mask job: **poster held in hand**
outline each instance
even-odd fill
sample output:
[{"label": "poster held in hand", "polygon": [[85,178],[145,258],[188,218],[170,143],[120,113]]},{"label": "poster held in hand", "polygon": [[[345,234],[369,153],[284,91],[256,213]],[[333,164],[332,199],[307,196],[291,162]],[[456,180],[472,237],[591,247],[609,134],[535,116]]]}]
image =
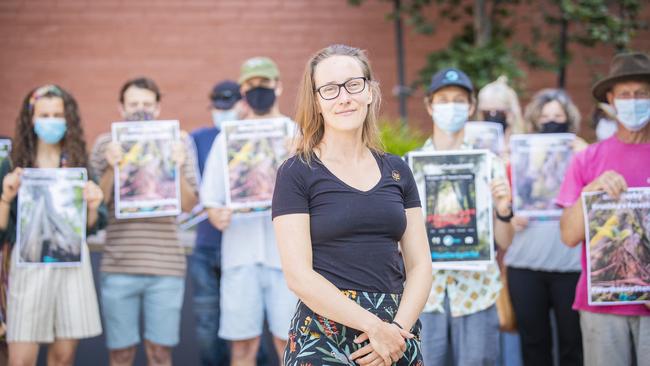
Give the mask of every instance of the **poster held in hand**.
[{"label": "poster held in hand", "polygon": [[500,123],[479,121],[474,121],[472,122],[466,122],[464,129],[464,142],[474,149],[486,149],[499,156],[504,150],[504,134],[503,127]]},{"label": "poster held in hand", "polygon": [[23,170],[18,197],[17,232],[18,254],[17,262],[18,266],[77,266],[81,264],[82,258],[81,252],[86,240],[86,202],[83,196],[83,190],[87,180],[87,172],[84,168],[37,169],[27,168]]},{"label": "poster held in hand", "polygon": [[582,200],[585,220],[586,250],[587,262],[588,300],[590,305],[612,305],[646,303],[650,301],[650,188],[630,188],[617,200],[602,192],[586,192],[582,194]]},{"label": "poster held in hand", "polygon": [[488,150],[460,150],[458,151],[430,152],[413,152],[408,155],[409,164],[413,172],[420,196],[423,197],[423,207],[430,252],[434,268],[445,269],[462,269],[485,270],[495,259],[493,240],[492,213],[492,202],[490,186],[491,158]]},{"label": "poster held in hand", "polygon": [[222,131],[225,137],[225,143],[222,153],[226,162],[224,176],[226,191],[226,206],[231,207],[235,214],[253,215],[266,213],[270,210],[277,171],[280,165],[289,157],[290,149],[290,139],[293,122],[286,118],[277,118],[273,119],[247,120],[223,122]]},{"label": "poster held in hand", "polygon": [[563,210],[554,203],[562,183],[567,169],[573,155],[573,143],[576,135],[568,133],[560,133],[558,134],[532,134],[512,135],[510,139],[513,195],[513,210],[515,214],[535,219],[558,219]]},{"label": "poster held in hand", "polygon": [[10,157],[9,156],[11,151],[11,140],[7,139],[0,139],[0,167],[4,161],[5,160]]},{"label": "poster held in hand", "polygon": [[115,218],[122,219],[167,216],[176,216],[181,212],[180,197],[180,175],[179,166],[172,159],[172,145],[180,139],[179,122],[174,120],[169,121],[152,121],[118,122],[112,124],[112,139],[121,145],[123,152],[123,158],[115,167],[114,195],[115,199]]}]

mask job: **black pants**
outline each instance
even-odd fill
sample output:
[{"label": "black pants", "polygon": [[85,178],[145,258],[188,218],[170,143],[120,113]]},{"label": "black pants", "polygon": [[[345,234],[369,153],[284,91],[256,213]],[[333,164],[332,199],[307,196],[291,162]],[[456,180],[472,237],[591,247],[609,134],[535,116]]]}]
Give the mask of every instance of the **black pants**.
[{"label": "black pants", "polygon": [[575,365],[579,366],[583,365],[582,349],[579,314],[572,309],[576,285],[579,278],[579,272],[550,272],[538,271],[508,267],[507,270],[509,289],[520,335],[524,365],[552,366],[552,339],[550,313],[551,308],[556,318],[559,346],[559,358],[561,366]]}]

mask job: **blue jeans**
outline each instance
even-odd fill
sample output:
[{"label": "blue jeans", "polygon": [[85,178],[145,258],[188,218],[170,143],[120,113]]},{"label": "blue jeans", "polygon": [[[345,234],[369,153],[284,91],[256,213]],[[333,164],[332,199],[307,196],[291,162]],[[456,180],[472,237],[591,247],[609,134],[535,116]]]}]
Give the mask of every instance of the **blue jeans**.
[{"label": "blue jeans", "polygon": [[188,267],[192,282],[193,290],[193,307],[196,323],[196,331],[199,348],[201,364],[205,366],[229,365],[228,347],[226,342],[218,337],[220,311],[219,307],[220,299],[220,265],[217,261],[217,248],[198,246],[194,250],[189,259]]}]

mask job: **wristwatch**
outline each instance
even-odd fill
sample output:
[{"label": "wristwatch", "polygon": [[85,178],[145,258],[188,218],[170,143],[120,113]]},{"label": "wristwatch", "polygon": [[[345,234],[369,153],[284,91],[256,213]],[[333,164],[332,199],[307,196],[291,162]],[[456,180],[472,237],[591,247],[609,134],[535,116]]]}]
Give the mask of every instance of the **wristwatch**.
[{"label": "wristwatch", "polygon": [[498,211],[496,208],[495,211],[496,218],[503,222],[509,223],[513,217],[514,215],[514,213],[511,206],[509,206],[509,210],[510,212],[509,214],[505,216],[501,216]]}]

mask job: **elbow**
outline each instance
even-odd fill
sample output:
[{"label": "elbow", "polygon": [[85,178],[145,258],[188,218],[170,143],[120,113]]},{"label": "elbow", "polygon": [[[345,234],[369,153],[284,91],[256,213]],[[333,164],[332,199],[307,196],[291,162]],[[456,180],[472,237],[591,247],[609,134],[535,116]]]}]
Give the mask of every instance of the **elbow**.
[{"label": "elbow", "polygon": [[290,291],[294,293],[298,298],[303,299],[305,294],[310,286],[308,284],[310,276],[305,271],[301,271],[296,269],[283,269],[285,280]]},{"label": "elbow", "polygon": [[580,236],[575,234],[575,229],[566,224],[565,220],[561,219],[560,222],[560,237],[562,242],[566,245],[570,247],[575,247],[580,244],[581,240]]},{"label": "elbow", "polygon": [[191,212],[191,211],[198,203],[198,199],[196,194],[195,193],[191,195],[188,195],[189,197],[182,199],[181,206],[182,211],[185,212]]}]

